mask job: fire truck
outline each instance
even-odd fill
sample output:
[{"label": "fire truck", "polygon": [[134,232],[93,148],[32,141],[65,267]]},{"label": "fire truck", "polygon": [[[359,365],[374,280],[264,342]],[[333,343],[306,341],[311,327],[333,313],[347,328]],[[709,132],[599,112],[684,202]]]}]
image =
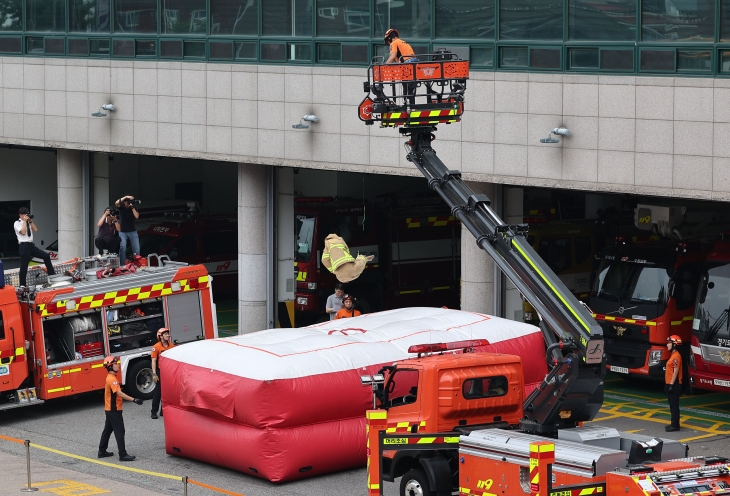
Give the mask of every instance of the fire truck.
[{"label": "fire truck", "polygon": [[726,392],[730,391],[730,324],[729,320],[730,304],[730,242],[721,239],[715,243],[702,268],[692,327],[691,350],[689,357],[689,376],[693,388]]},{"label": "fire truck", "polygon": [[0,279],[0,410],[38,404],[53,399],[103,389],[106,372],[102,363],[105,356],[110,355],[120,357],[122,383],[126,392],[135,398],[150,399],[156,385],[152,378],[150,353],[159,327],[169,327],[173,343],[179,344],[216,337],[214,305],[210,290],[211,278],[204,266],[167,262],[157,267],[141,267],[137,272],[111,277],[97,278],[97,274],[112,274],[119,261],[117,256],[96,256],[53,265],[59,276],[48,278],[41,266],[29,269],[26,287],[18,286],[17,270],[7,270]]},{"label": "fire truck", "polygon": [[360,377],[363,385],[373,387],[373,409],[367,412],[368,444],[368,495],[383,495],[383,481],[393,481],[400,476],[400,496],[528,494],[569,496],[591,494],[658,496],[689,493],[730,494],[730,466],[727,459],[715,457],[686,458],[687,448],[679,442],[625,433],[598,426],[580,427],[581,423],[594,419],[602,405],[606,364],[603,329],[528,243],[526,225],[506,225],[491,207],[488,196],[475,194],[461,178],[459,171],[448,169],[431,148],[437,123],[459,122],[468,75],[468,63],[444,52],[420,57],[416,63],[370,65],[364,89],[368,94],[359,107],[359,117],[367,123],[401,127],[400,132],[407,137],[408,160],[416,166],[455,215],[540,315],[540,327],[547,345],[546,359],[551,369],[541,384],[523,399],[524,383],[519,356],[469,353],[482,342],[430,343],[409,348],[417,357],[382,368],[378,374]]},{"label": "fire truck", "polygon": [[391,199],[367,202],[329,197],[296,197],[295,202],[295,216],[297,239],[295,258],[296,289],[295,294],[295,310],[302,316],[323,317],[327,297],[334,293],[335,276],[321,266],[321,258],[325,237],[331,233],[338,234],[344,239],[353,255],[362,254],[374,257],[359,278],[347,284],[344,290],[356,297],[356,307],[365,313],[409,306],[444,306],[458,309],[460,270],[460,224],[443,205],[439,198]]}]

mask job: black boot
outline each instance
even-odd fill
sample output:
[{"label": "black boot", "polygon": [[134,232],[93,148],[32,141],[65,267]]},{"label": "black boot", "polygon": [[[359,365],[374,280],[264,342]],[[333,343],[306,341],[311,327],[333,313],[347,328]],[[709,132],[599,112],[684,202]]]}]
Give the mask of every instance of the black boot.
[{"label": "black boot", "polygon": [[119,457],[119,460],[122,461],[134,461],[136,458],[137,457],[127,454],[124,455]]},{"label": "black boot", "polygon": [[113,456],[114,454],[113,452],[105,451],[99,451],[98,454],[98,458],[104,458]]}]

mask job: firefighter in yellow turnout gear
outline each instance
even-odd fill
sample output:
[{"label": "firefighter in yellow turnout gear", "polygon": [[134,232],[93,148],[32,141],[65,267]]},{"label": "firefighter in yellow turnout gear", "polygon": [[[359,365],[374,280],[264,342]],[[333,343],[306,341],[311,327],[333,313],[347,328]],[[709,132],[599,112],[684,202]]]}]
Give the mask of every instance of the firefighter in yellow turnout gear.
[{"label": "firefighter in yellow turnout gear", "polygon": [[325,246],[322,257],[322,263],[330,272],[334,274],[340,282],[345,283],[352,281],[358,278],[365,268],[368,261],[373,260],[374,256],[358,255],[356,258],[351,255],[348,247],[343,238],[335,234],[329,234],[325,240]]}]

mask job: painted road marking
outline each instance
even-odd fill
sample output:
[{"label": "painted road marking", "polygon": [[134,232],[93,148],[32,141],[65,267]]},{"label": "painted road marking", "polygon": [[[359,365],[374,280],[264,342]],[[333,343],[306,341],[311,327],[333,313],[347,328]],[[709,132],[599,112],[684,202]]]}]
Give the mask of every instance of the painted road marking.
[{"label": "painted road marking", "polygon": [[110,493],[110,490],[100,488],[84,483],[65,479],[58,480],[34,483],[33,486],[39,488],[41,492],[62,496],[90,496],[108,493]]}]

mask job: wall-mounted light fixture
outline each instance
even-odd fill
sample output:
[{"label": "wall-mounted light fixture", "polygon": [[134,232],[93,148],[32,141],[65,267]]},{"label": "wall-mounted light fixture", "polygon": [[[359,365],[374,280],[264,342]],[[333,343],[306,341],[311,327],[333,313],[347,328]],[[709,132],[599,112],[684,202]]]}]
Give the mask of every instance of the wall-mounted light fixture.
[{"label": "wall-mounted light fixture", "polygon": [[553,138],[552,135],[561,136],[570,136],[570,131],[563,127],[555,128],[549,133],[548,137],[540,140],[541,143],[558,143],[561,141],[557,138]]},{"label": "wall-mounted light fixture", "polygon": [[309,124],[305,124],[304,122],[318,122],[318,117],[315,115],[306,115],[301,118],[299,123],[297,124],[292,125],[292,128],[297,129],[305,129],[309,128]]},{"label": "wall-mounted light fixture", "polygon": [[101,106],[98,111],[91,114],[92,116],[97,117],[104,117],[108,115],[105,111],[114,111],[116,107],[112,104],[106,104],[102,106]]}]

